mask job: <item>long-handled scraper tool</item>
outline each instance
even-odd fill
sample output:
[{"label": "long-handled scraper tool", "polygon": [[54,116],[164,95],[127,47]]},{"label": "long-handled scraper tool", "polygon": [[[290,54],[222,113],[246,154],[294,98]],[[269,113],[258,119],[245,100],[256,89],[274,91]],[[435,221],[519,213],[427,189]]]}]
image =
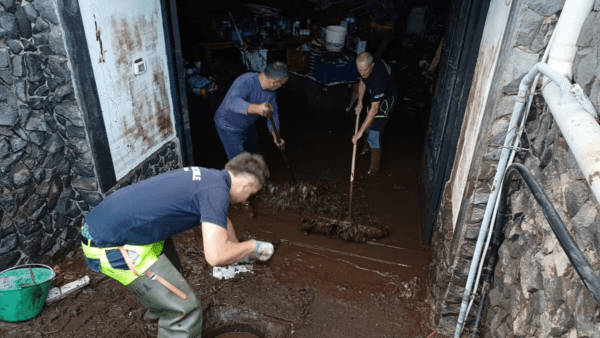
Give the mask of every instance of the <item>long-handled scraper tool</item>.
[{"label": "long-handled scraper tool", "polygon": [[[282,154],[282,156],[285,162],[286,166],[290,172],[293,181],[295,184],[296,180],[295,177],[288,162],[284,149],[282,147],[278,146]],[[271,115],[269,118],[270,121],[278,144],[280,144],[281,140],[280,135],[277,129],[277,127],[271,113]],[[267,104],[271,110],[272,112],[273,110],[273,106],[269,103],[267,103]]]},{"label": "long-handled scraper tool", "polygon": [[[301,228],[308,232],[315,232],[337,237],[347,241],[362,242],[369,240],[385,237],[389,234],[389,230],[372,219],[368,222],[364,224],[357,224],[352,221],[352,212],[353,190],[354,176],[356,157],[357,144],[354,144],[351,168],[348,217],[344,220],[327,217],[326,215],[320,214],[307,215],[304,220]],[[356,114],[356,121],[354,135],[357,133],[359,124],[360,114]],[[348,113],[356,101],[356,97],[350,106],[346,110]]]}]

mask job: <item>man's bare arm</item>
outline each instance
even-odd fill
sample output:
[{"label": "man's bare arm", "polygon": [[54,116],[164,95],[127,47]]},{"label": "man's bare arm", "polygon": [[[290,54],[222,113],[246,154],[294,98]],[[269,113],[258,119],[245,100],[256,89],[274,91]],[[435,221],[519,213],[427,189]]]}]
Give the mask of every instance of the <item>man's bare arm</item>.
[{"label": "man's bare arm", "polygon": [[230,228],[231,222],[228,218],[228,230],[213,223],[207,222],[202,222],[202,230],[204,250],[205,257],[208,263],[212,266],[222,266],[231,264],[239,261],[253,252],[256,244],[250,241],[240,243],[237,239],[232,225]]}]

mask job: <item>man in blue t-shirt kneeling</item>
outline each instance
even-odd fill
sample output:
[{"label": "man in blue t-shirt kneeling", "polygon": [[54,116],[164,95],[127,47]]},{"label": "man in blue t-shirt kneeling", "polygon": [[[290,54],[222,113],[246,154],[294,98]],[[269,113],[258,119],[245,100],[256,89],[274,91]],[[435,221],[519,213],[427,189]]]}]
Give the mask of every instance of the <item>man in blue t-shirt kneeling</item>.
[{"label": "man in blue t-shirt kneeling", "polygon": [[159,337],[200,337],[202,326],[202,308],[198,297],[175,266],[179,265],[176,251],[172,258],[166,256],[171,237],[201,224],[204,253],[207,263],[213,266],[224,266],[243,260],[254,259],[266,261],[274,254],[274,248],[271,243],[254,240],[239,242],[232,224],[227,216],[230,204],[241,204],[267,184],[269,172],[263,157],[257,154],[242,153],[230,160],[222,170],[193,167],[173,170],[120,189],[111,194],[85,216],[86,221],[82,229],[82,248],[89,268],[119,281],[133,292],[141,303],[147,307],[146,319],[158,319]]}]

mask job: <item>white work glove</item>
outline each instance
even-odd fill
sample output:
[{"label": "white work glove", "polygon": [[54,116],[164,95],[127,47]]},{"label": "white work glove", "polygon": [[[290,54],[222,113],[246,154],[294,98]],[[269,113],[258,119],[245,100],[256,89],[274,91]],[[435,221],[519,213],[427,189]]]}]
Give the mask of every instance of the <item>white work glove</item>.
[{"label": "white work glove", "polygon": [[256,243],[256,244],[255,248],[253,252],[247,256],[250,259],[257,259],[262,261],[266,261],[271,258],[274,252],[274,248],[273,244],[268,242],[251,239],[250,241],[252,241]]}]

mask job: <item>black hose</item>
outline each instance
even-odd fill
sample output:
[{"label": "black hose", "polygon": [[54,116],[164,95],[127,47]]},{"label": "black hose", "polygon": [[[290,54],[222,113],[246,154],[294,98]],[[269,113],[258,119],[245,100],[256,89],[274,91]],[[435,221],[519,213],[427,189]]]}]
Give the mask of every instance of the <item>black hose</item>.
[{"label": "black hose", "polygon": [[[506,170],[501,189],[499,207],[494,226],[494,231],[490,248],[486,256],[486,260],[482,274],[484,283],[491,284],[495,264],[497,260],[499,248],[503,240],[503,233],[504,223],[508,205],[507,205],[509,182],[509,177],[514,172],[518,172],[532,193],[535,199],[541,207],[545,217],[570,261],[597,303],[600,307],[600,279],[587,260],[584,256],[548,198],[527,168],[521,164],[516,163],[509,166]],[[482,311],[485,301],[485,286],[482,294],[473,331],[478,332],[478,328]]]},{"label": "black hose", "polygon": [[489,284],[485,281],[483,286],[480,298],[480,301],[475,320],[474,327],[471,329],[470,334],[470,338],[476,338],[480,337],[480,334],[479,327],[487,294],[489,288]]}]

